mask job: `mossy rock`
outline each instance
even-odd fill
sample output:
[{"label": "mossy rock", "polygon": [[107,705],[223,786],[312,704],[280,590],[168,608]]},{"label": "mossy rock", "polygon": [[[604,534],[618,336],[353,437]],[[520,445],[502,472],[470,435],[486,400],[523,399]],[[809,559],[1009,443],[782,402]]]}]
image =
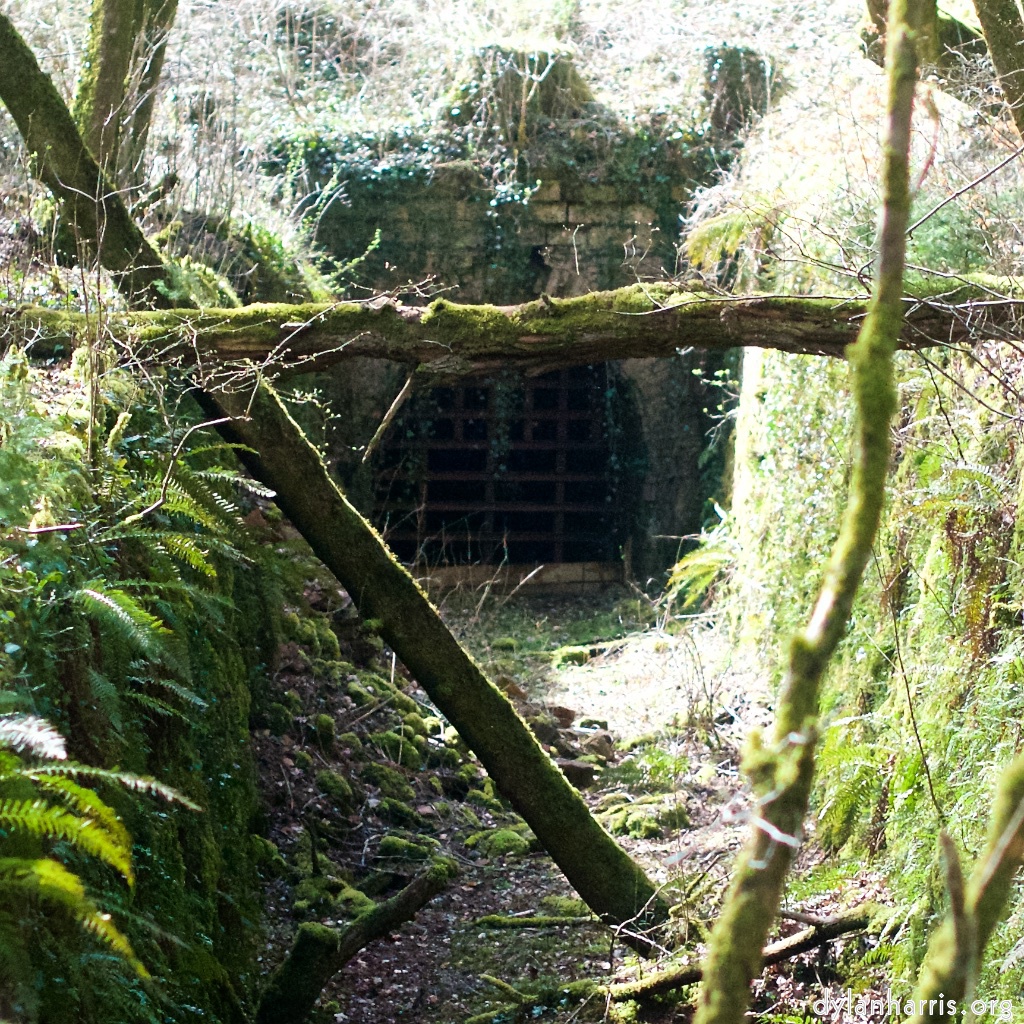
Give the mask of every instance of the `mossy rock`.
[{"label": "mossy rock", "polygon": [[351,809],[354,805],[355,797],[352,787],[348,781],[332,770],[326,769],[317,773],[316,782],[318,789],[330,798],[340,809]]},{"label": "mossy rock", "polygon": [[558,917],[578,917],[589,916],[591,913],[590,909],[582,899],[554,895],[543,896],[539,903],[547,914]]},{"label": "mossy rock", "polygon": [[444,730],[443,739],[446,744],[456,750],[464,758],[470,756],[470,751],[468,746],[454,727],[450,726]]},{"label": "mossy rock", "polygon": [[477,849],[489,858],[503,857],[508,858],[514,858],[522,856],[529,852],[530,842],[518,832],[510,828],[504,828],[495,830],[488,830],[475,833],[468,838],[465,845],[471,849]]},{"label": "mossy rock", "polygon": [[428,736],[438,736],[442,734],[444,728],[442,720],[435,716],[427,716],[424,720]]},{"label": "mossy rock", "polygon": [[415,842],[391,835],[383,837],[378,847],[378,857],[404,860],[421,861],[429,859],[441,845],[435,840],[424,838]]},{"label": "mossy rock", "polygon": [[282,736],[291,730],[294,724],[294,715],[285,705],[279,702],[272,702],[267,709],[267,718],[268,728],[273,736]]},{"label": "mossy rock", "polygon": [[461,762],[461,758],[457,751],[449,747],[442,747],[430,746],[427,751],[426,758],[426,763],[427,767],[432,768],[442,767],[454,770],[458,768]]},{"label": "mossy rock", "polygon": [[358,889],[347,885],[333,898],[332,905],[334,911],[340,915],[350,917],[356,917],[373,909],[376,905],[374,900]]},{"label": "mossy rock", "polygon": [[290,874],[290,868],[277,846],[269,840],[261,836],[253,835],[252,840],[253,861],[264,875],[275,878],[285,878]]},{"label": "mossy rock", "polygon": [[413,714],[420,716],[421,707],[415,700],[399,689],[395,688],[391,690],[390,704],[401,714],[406,716]]},{"label": "mossy rock", "polygon": [[350,731],[342,733],[336,737],[335,743],[337,748],[342,750],[349,749],[354,755],[362,751],[362,742],[360,738],[356,733]]},{"label": "mossy rock", "polygon": [[413,788],[399,771],[386,765],[378,763],[368,763],[362,769],[360,773],[362,780],[377,787],[380,791],[383,797],[390,797],[407,802],[414,800],[415,792]]},{"label": "mossy rock", "polygon": [[496,798],[479,789],[471,789],[465,797],[466,802],[471,803],[475,805],[494,812],[500,812],[504,809],[500,801]]},{"label": "mossy rock", "polygon": [[361,708],[375,704],[378,699],[375,694],[368,690],[358,683],[349,681],[346,688],[346,693],[356,706]]},{"label": "mossy rock", "polygon": [[664,830],[684,828],[690,824],[684,804],[671,799],[667,801],[663,795],[649,795],[630,802],[616,802],[597,813],[597,818],[612,835],[628,835],[635,838],[657,838],[664,835]]},{"label": "mossy rock", "polygon": [[422,716],[417,712],[409,712],[403,716],[403,727],[408,730],[410,735],[427,737],[428,733],[426,722]]},{"label": "mossy rock", "polygon": [[423,758],[419,749],[406,738],[391,730],[369,734],[366,741],[378,747],[393,761],[409,769],[416,770],[422,767]]},{"label": "mossy rock", "polygon": [[314,660],[311,667],[314,674],[319,682],[333,688],[343,689],[348,683],[350,677],[354,675],[354,669],[349,662],[323,659],[319,658]]},{"label": "mossy rock", "polygon": [[297,767],[305,771],[312,767],[313,763],[313,759],[309,753],[304,750],[297,750],[294,756],[294,760]]},{"label": "mossy rock", "polygon": [[376,810],[378,817],[393,824],[405,826],[412,829],[428,828],[428,826],[424,818],[405,802],[391,797],[382,799]]},{"label": "mossy rock", "polygon": [[336,725],[333,716],[326,714],[318,714],[315,718],[313,724],[318,742],[323,750],[328,751],[333,749],[334,745]]}]

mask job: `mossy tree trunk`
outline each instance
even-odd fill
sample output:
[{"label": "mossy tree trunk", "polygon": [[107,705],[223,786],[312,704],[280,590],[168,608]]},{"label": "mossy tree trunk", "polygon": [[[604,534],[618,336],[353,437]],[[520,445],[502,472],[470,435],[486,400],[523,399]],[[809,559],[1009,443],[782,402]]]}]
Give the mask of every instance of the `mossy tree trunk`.
[{"label": "mossy tree trunk", "polygon": [[324,987],[340,969],[371,941],[382,937],[412,918],[426,903],[443,890],[455,873],[453,862],[438,860],[434,865],[394,896],[361,915],[343,931],[312,922],[300,925],[293,947],[284,961],[271,977],[260,999],[254,1024],[302,1024],[307,1018]]},{"label": "mossy tree trunk", "polygon": [[87,149],[66,106],[49,76],[45,74],[10,19],[0,12],[0,99],[11,113],[28,150],[35,172],[61,204],[64,220],[72,226],[78,238],[111,274],[119,290],[133,299],[142,298],[160,306],[168,304],[155,285],[164,280],[166,272],[161,259],[131,217],[118,192]]},{"label": "mossy tree trunk", "polygon": [[877,246],[875,293],[861,331],[849,351],[857,416],[857,448],[847,508],[808,626],[792,642],[771,745],[762,747],[758,736],[753,734],[743,762],[756,797],[752,830],[736,868],[707,955],[694,1024],[743,1024],[747,1009],[751,981],[761,973],[763,945],[778,908],[785,879],[800,842],[814,774],[819,689],[826,665],[844,633],[881,518],[890,451],[889,426],[897,404],[891,360],[901,328],[906,228],[909,222],[909,145],[917,65],[914,26],[927,22],[926,7],[934,11],[934,0],[891,0],[886,38],[886,62],[889,82],[882,176],[883,212]]},{"label": "mossy tree trunk", "polygon": [[[824,298],[739,296],[730,298],[687,292],[664,285],[643,285],[563,300],[540,300],[515,306],[459,305],[441,299],[425,307],[409,307],[381,301],[322,304],[261,304],[241,308],[107,314],[107,325],[131,341],[137,356],[159,362],[245,363],[271,364],[275,372],[320,370],[357,357],[384,359],[423,369],[423,379],[444,380],[514,368],[531,375],[562,367],[617,359],[674,357],[680,347],[719,351],[745,346],[843,358],[868,308],[865,301]],[[968,344],[983,331],[996,338],[1016,329],[1024,280],[978,276],[932,302],[925,298],[909,300],[898,347],[913,350],[939,345]],[[16,343],[32,341],[34,352],[46,354],[72,347],[93,328],[88,316],[35,308],[0,310],[3,334]]]},{"label": "mossy tree trunk", "polygon": [[93,0],[90,22],[90,34],[84,63],[72,112],[87,146],[106,174],[122,187],[137,188],[143,181],[143,158],[155,103],[156,90],[164,63],[167,39],[177,11],[177,0]]},{"label": "mossy tree trunk", "polygon": [[1013,0],[975,0],[975,9],[1003,92],[1019,134],[1024,138],[1024,23],[1019,5]]},{"label": "mossy tree trunk", "polygon": [[622,929],[623,940],[644,951],[651,947],[642,930],[665,919],[668,909],[643,871],[598,824],[577,791],[568,782],[506,698],[455,639],[409,573],[394,558],[379,535],[341,493],[321,459],[271,388],[263,384],[243,392],[202,393],[201,400],[212,414],[233,418],[221,431],[230,441],[246,446],[239,456],[253,475],[275,491],[278,504],[325,565],[336,575],[364,616],[381,621],[380,634],[481,761],[499,789],[525,821],[583,899],[606,922]]}]

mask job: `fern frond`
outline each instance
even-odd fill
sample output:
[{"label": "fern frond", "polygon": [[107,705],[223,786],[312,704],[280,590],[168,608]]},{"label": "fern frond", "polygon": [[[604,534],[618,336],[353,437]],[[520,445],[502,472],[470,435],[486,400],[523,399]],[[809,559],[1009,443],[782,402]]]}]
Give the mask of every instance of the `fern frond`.
[{"label": "fern frond", "polygon": [[79,877],[55,860],[44,858],[33,860],[22,858],[0,858],[0,879],[5,889],[21,889],[28,895],[59,906],[77,921],[82,928],[99,939],[133,968],[140,978],[149,978],[148,972],[136,956],[128,940],[112,922],[110,915],[103,913],[87,895]]},{"label": "fern frond", "polygon": [[127,642],[154,661],[163,661],[168,654],[165,639],[171,632],[160,619],[150,613],[128,593],[118,588],[109,588],[102,579],[91,581],[71,594],[71,600],[85,611],[92,614],[101,625],[105,625]]},{"label": "fern frond", "polygon": [[194,691],[172,680],[160,679],[151,680],[152,685],[158,686],[169,691],[186,703],[200,710],[204,710],[208,707],[208,703],[197,695]]},{"label": "fern frond", "polygon": [[166,702],[146,694],[133,691],[125,694],[127,698],[163,717],[173,717],[191,725],[191,720],[179,710]]},{"label": "fern frond", "polygon": [[214,566],[207,558],[208,551],[203,550],[195,539],[182,533],[166,532],[162,539],[162,544],[170,556],[199,573],[211,578],[215,578],[217,574]]},{"label": "fern frond", "polygon": [[7,799],[0,802],[0,825],[32,834],[61,840],[117,870],[131,886],[134,881],[130,855],[130,844],[121,843],[95,819],[83,818],[40,800],[23,800]]},{"label": "fern frond", "polygon": [[121,714],[121,696],[116,686],[107,676],[93,667],[88,667],[87,672],[91,694],[97,706],[101,710],[113,729],[117,734],[121,733],[123,726]]},{"label": "fern frond", "polygon": [[[276,496],[276,492],[260,483],[235,471],[229,470],[195,470],[192,475],[206,482],[216,485],[226,485],[243,490],[256,496],[267,499],[272,499]],[[188,454],[195,454],[197,450]]]},{"label": "fern frond", "polygon": [[22,774],[30,779],[41,789],[55,795],[67,806],[71,808],[84,818],[89,818],[100,824],[111,836],[114,840],[126,849],[130,850],[132,841],[130,836],[120,819],[111,807],[103,801],[95,791],[80,785],[66,775],[34,772],[28,770]]},{"label": "fern frond", "polygon": [[25,770],[23,774],[27,778],[35,780],[48,776],[63,776],[69,778],[85,778],[108,782],[131,791],[141,792],[160,797],[166,801],[179,804],[193,811],[202,811],[201,807],[175,789],[148,776],[142,776],[72,763],[55,765],[47,765]]},{"label": "fern frond", "polygon": [[0,746],[7,747],[19,752],[26,751],[39,757],[63,760],[67,757],[64,739],[59,732],[43,719],[34,716],[22,715],[20,716],[0,717]]},{"label": "fern frond", "polygon": [[723,546],[710,545],[699,548],[680,559],[673,568],[668,581],[667,596],[673,601],[681,594],[685,595],[681,606],[684,611],[696,606],[722,573],[726,571],[734,561],[732,553]]}]

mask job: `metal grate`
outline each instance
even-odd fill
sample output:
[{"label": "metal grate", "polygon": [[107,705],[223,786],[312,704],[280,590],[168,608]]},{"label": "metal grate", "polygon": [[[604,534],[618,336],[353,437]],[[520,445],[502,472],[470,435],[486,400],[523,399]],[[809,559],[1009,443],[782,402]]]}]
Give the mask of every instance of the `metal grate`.
[{"label": "metal grate", "polygon": [[475,381],[456,388],[437,388],[413,400],[384,443],[376,491],[377,520],[401,560],[430,565],[609,561],[616,556],[606,415],[608,378],[605,365],[565,369],[514,386],[500,379]]}]

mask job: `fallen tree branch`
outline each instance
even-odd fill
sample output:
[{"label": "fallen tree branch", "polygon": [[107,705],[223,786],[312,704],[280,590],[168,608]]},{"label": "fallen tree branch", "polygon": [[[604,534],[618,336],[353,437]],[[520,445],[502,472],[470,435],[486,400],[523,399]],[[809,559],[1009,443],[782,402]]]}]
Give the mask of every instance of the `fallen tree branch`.
[{"label": "fallen tree branch", "polygon": [[[419,368],[436,381],[510,368],[533,374],[561,367],[619,359],[673,357],[680,349],[726,350],[743,346],[842,358],[867,312],[864,300],[826,297],[749,296],[723,297],[683,291],[667,285],[637,285],[573,298],[530,302],[515,306],[459,305],[440,298],[426,307],[403,306],[390,300],[331,304],[255,305],[234,309],[164,310],[105,314],[106,332],[121,339],[138,359],[165,365],[242,365],[272,373],[319,370],[353,358],[380,358]],[[903,299],[905,317],[898,346],[906,350],[969,343],[989,329],[997,337],[1024,314],[1020,281],[976,276],[946,282],[943,296]],[[0,310],[0,340],[29,349],[34,356],[64,355],[95,332],[95,321],[85,315],[32,307]]]},{"label": "fallen tree branch", "polygon": [[[616,1002],[648,1000],[701,981],[703,973],[701,965],[688,965],[661,971],[641,980],[610,985],[603,985],[595,981],[580,980],[559,988],[524,993],[507,983],[488,975],[480,978],[504,993],[507,1001],[527,1011],[583,1001],[596,996]],[[877,908],[874,904],[866,904],[830,918],[820,919],[819,923],[765,947],[762,954],[764,966],[778,964],[847,935],[867,929]],[[508,1009],[503,1008],[479,1014],[465,1024],[488,1024],[505,1018]]]},{"label": "fallen tree branch", "polygon": [[[864,930],[868,927],[876,908],[872,905],[866,905],[821,921],[793,935],[766,946],[762,952],[763,965],[768,966],[782,962],[826,944],[844,935]],[[701,965],[688,965],[655,973],[641,980],[608,986],[605,991],[614,1000],[645,999],[682,987],[699,983],[704,975]]]},{"label": "fallen tree branch", "polygon": [[162,260],[129,213],[120,194],[103,173],[84,144],[73,119],[50,77],[41,70],[35,57],[5,13],[0,15],[0,99],[13,117],[32,160],[33,170],[62,205],[63,215],[85,247],[96,254],[102,266],[110,272],[118,289],[129,298],[143,300],[156,305],[169,305],[165,293],[156,286],[166,281],[167,270]]},{"label": "fallen tree branch", "polygon": [[370,942],[387,934],[413,917],[427,902],[444,889],[455,873],[452,862],[438,859],[434,865],[394,896],[361,915],[343,931],[308,922],[300,925],[293,948],[279,968],[275,971],[261,997],[255,1018],[256,1024],[303,1024],[325,985],[342,967]]}]

